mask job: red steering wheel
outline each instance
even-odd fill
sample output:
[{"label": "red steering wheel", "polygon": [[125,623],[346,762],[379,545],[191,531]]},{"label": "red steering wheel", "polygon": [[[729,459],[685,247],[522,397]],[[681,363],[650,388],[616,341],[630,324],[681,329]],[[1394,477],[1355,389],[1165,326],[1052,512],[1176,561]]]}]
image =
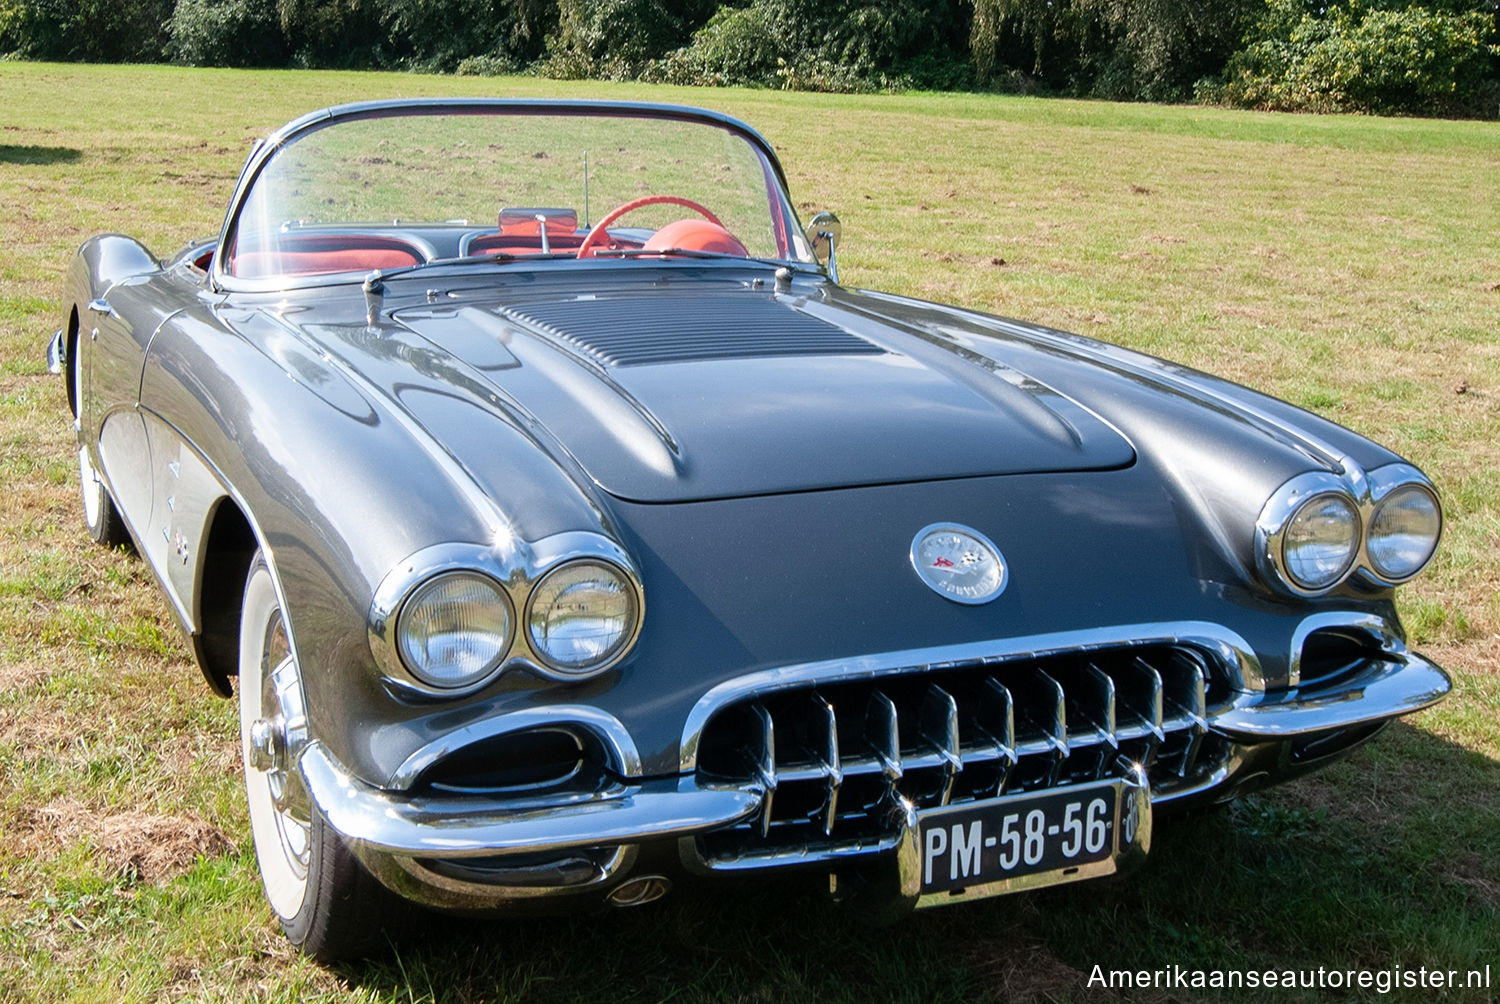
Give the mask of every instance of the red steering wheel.
[{"label": "red steering wheel", "polygon": [[577,250],[577,258],[582,259],[596,256],[598,246],[608,239],[607,228],[627,213],[646,206],[660,204],[672,204],[695,211],[714,224],[723,227],[722,223],[710,210],[699,204],[683,197],[665,194],[642,196],[624,203],[611,210],[592,227]]}]

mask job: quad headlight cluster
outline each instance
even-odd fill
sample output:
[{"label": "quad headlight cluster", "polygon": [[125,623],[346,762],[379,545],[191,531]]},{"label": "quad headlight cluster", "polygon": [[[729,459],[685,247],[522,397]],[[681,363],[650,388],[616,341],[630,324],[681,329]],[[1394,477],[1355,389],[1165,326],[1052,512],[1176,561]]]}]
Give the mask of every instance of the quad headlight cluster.
[{"label": "quad headlight cluster", "polygon": [[1301,475],[1282,485],[1266,504],[1256,527],[1258,560],[1269,581],[1298,596],[1320,595],[1334,588],[1356,573],[1378,584],[1396,585],[1418,574],[1435,553],[1442,527],[1441,509],[1435,491],[1425,477],[1410,465],[1396,464],[1365,474],[1356,471],[1341,477],[1323,471]]},{"label": "quad headlight cluster", "polygon": [[524,666],[555,679],[580,681],[608,670],[627,654],[639,633],[643,608],[639,580],[620,553],[590,554],[573,550],[546,564],[535,575],[509,574],[489,553],[450,544],[414,557],[392,573],[377,591],[371,617],[371,645],[384,677],[403,690],[431,696],[459,696],[483,687],[508,666]]}]

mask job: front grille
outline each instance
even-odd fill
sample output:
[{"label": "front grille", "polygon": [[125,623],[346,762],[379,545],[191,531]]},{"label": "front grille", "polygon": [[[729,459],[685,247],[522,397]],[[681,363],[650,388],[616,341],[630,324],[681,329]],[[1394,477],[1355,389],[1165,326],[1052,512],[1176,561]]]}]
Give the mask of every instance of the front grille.
[{"label": "front grille", "polygon": [[830,681],[746,698],[717,712],[706,723],[699,745],[697,779],[703,785],[757,785],[767,793],[761,812],[745,823],[698,837],[698,853],[711,867],[748,867],[794,857],[814,859],[863,853],[891,845],[896,836],[890,810],[900,796],[922,809],[1119,776],[1126,762],[1144,765],[1154,789],[1179,785],[1214,769],[1221,755],[1206,728],[1206,713],[1217,688],[1204,656],[1194,649],[1163,644],[1012,660],[912,668],[853,682]]}]

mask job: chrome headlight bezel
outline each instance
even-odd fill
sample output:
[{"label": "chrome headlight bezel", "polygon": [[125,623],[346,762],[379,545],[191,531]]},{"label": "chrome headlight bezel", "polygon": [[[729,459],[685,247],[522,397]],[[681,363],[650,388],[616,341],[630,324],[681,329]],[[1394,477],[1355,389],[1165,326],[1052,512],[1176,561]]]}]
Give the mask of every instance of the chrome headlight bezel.
[{"label": "chrome headlight bezel", "polygon": [[[630,651],[639,634],[642,618],[641,594],[636,579],[628,570],[609,560],[597,557],[583,557],[559,562],[547,570],[536,582],[531,590],[522,623],[527,645],[534,656],[551,672],[567,679],[580,679],[594,676],[612,667]],[[538,636],[539,618],[546,618],[539,604],[547,601],[547,592],[562,577],[595,569],[600,577],[612,580],[627,608],[625,612],[626,621],[617,637],[595,657],[579,660],[562,659],[549,647],[546,639]]]},{"label": "chrome headlight bezel", "polygon": [[[1444,520],[1441,502],[1434,487],[1429,480],[1413,467],[1404,464],[1391,466],[1372,472],[1369,478],[1370,508],[1366,520],[1366,560],[1361,573],[1375,582],[1394,585],[1409,581],[1424,570],[1436,554],[1442,535]],[[1405,571],[1383,568],[1377,558],[1374,538],[1377,526],[1385,509],[1392,499],[1408,492],[1420,493],[1430,501],[1436,525],[1423,558]]]},{"label": "chrome headlight bezel", "polygon": [[[1326,594],[1344,581],[1359,559],[1362,542],[1362,528],[1358,502],[1343,480],[1328,472],[1312,472],[1294,478],[1281,486],[1266,503],[1256,525],[1257,557],[1268,580],[1297,596],[1308,597]],[[1294,570],[1286,552],[1288,536],[1299,516],[1313,508],[1331,502],[1341,503],[1347,509],[1350,534],[1348,554],[1336,571],[1319,582],[1304,581]]]},{"label": "chrome headlight bezel", "polygon": [[[382,684],[396,697],[418,700],[451,699],[476,693],[513,670],[523,670],[550,680],[573,683],[599,675],[616,666],[630,654],[639,636],[645,611],[643,586],[634,562],[619,544],[597,532],[571,531],[552,535],[533,542],[509,540],[493,546],[465,543],[444,543],[424,548],[397,565],[375,589],[368,618],[368,640],[374,660],[372,668]],[[474,575],[494,585],[508,604],[511,630],[506,652],[487,671],[458,686],[443,686],[417,672],[402,654],[401,614],[430,583],[450,575]],[[534,592],[557,569],[579,562],[604,563],[621,576],[628,590],[634,618],[626,637],[607,654],[609,658],[577,668],[559,664],[533,645],[528,625]]]},{"label": "chrome headlight bezel", "polygon": [[[1368,473],[1346,458],[1342,475],[1327,471],[1310,472],[1293,477],[1277,489],[1265,503],[1255,527],[1255,559],[1264,579],[1283,593],[1300,598],[1323,596],[1355,577],[1376,586],[1393,586],[1411,580],[1431,561],[1440,539],[1443,519],[1440,499],[1430,481],[1419,470],[1406,463],[1388,464]],[[1340,571],[1313,585],[1295,575],[1286,556],[1287,536],[1299,514],[1306,512],[1308,507],[1330,499],[1339,499],[1352,513],[1353,546]],[[1390,569],[1382,570],[1371,554],[1371,532],[1385,499],[1407,490],[1420,490],[1431,500],[1438,525],[1425,559],[1403,575],[1392,575]]]}]

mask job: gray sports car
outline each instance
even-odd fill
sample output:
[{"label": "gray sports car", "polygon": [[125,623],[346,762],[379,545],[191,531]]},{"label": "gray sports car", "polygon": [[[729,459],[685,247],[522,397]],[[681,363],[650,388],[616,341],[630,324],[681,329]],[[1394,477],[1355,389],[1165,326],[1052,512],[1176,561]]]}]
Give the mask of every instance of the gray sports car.
[{"label": "gray sports car", "polygon": [[87,528],[101,544],[131,543],[154,571],[212,691],[238,699],[250,820],[268,901],[293,943],[325,960],[366,950],[402,900],[462,912],[649,903],[686,878],[795,868],[830,877],[834,895],[878,916],[1110,874],[1145,858],[1159,809],[1219,801],[1324,764],[1450,690],[1445,672],[1406,647],[1392,592],[1429,563],[1441,533],[1440,501],[1426,477],[1381,446],[1277,400],[1165,362],[1052,329],[838,285],[834,216],[798,223],[772,148],[749,127],[705,110],[637,104],[482,100],[366,103],[318,110],[256,146],[239,177],[220,234],[162,258],[118,234],[90,239],[71,262],[51,363],[68,380]]}]

